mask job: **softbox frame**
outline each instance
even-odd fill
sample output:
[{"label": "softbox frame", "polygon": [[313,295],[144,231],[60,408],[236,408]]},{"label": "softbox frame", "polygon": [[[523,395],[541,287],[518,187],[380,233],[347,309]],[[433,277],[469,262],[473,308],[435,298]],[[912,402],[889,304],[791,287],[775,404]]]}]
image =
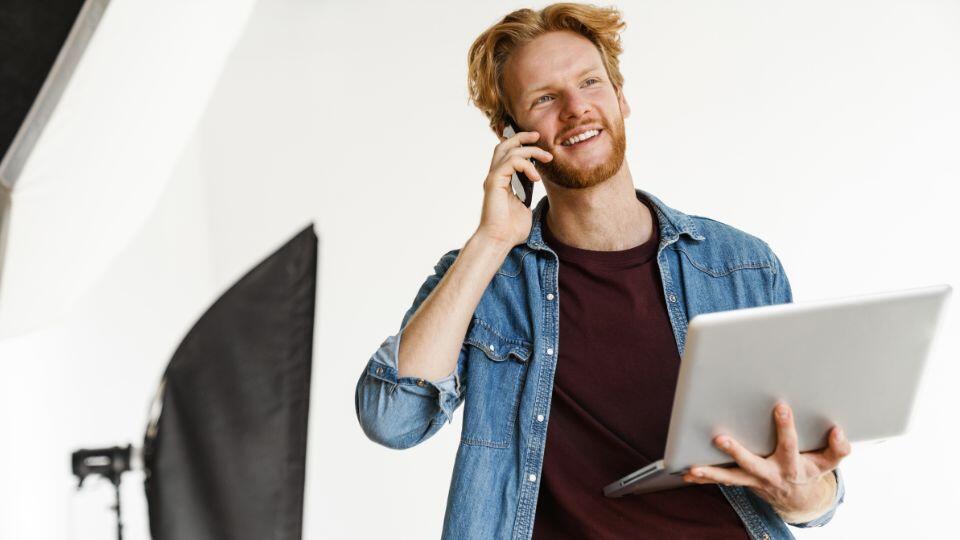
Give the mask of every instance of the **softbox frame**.
[{"label": "softbox frame", "polygon": [[168,364],[159,393],[159,414],[149,424],[143,447],[150,529],[153,540],[229,539],[234,540],[292,540],[301,538],[306,449],[317,270],[317,240],[312,223],[246,274],[214,303],[187,334]]}]

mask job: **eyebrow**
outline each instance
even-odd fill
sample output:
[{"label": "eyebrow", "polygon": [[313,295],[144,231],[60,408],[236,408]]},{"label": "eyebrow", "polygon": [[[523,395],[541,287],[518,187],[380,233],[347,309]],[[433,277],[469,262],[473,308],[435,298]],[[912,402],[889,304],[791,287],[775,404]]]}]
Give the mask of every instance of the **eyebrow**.
[{"label": "eyebrow", "polygon": [[[553,84],[546,84],[532,90],[530,90],[524,93],[524,99],[528,99],[530,95],[550,88]],[[593,66],[584,70],[578,75],[578,79],[583,77],[591,72],[600,70],[600,66]]]}]

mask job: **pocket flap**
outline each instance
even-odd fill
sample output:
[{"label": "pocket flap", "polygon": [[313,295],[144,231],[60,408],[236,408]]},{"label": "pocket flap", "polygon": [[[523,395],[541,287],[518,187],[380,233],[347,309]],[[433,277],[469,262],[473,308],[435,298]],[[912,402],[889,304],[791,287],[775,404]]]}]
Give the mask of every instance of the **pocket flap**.
[{"label": "pocket flap", "polygon": [[504,337],[490,327],[487,323],[475,318],[464,342],[483,351],[488,358],[496,362],[504,361],[510,356],[521,362],[528,361],[532,352],[532,344],[524,340]]}]

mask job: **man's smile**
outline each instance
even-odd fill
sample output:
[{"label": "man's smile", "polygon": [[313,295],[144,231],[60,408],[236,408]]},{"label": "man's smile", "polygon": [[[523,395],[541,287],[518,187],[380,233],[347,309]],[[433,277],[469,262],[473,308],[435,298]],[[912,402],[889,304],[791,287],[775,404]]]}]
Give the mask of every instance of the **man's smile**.
[{"label": "man's smile", "polygon": [[603,131],[602,129],[592,129],[565,141],[561,144],[564,148],[573,149],[577,149],[592,146],[594,142],[598,140]]}]

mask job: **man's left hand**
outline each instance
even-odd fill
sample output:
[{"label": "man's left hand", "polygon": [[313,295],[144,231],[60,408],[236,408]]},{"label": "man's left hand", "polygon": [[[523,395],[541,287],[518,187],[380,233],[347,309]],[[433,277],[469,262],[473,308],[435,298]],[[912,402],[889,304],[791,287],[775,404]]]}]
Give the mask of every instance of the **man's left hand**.
[{"label": "man's left hand", "polygon": [[728,435],[718,435],[713,441],[716,446],[733,458],[738,466],[729,468],[708,466],[694,466],[683,477],[685,481],[700,484],[715,483],[748,487],[769,503],[782,518],[789,523],[801,523],[817,517],[827,511],[831,505],[837,488],[833,471],[852,450],[840,426],[833,427],[828,435],[828,447],[819,451],[799,453],[798,448],[798,439],[792,411],[786,403],[778,403],[774,410],[774,416],[777,434],[777,445],[774,453],[766,458],[753,454]]}]

